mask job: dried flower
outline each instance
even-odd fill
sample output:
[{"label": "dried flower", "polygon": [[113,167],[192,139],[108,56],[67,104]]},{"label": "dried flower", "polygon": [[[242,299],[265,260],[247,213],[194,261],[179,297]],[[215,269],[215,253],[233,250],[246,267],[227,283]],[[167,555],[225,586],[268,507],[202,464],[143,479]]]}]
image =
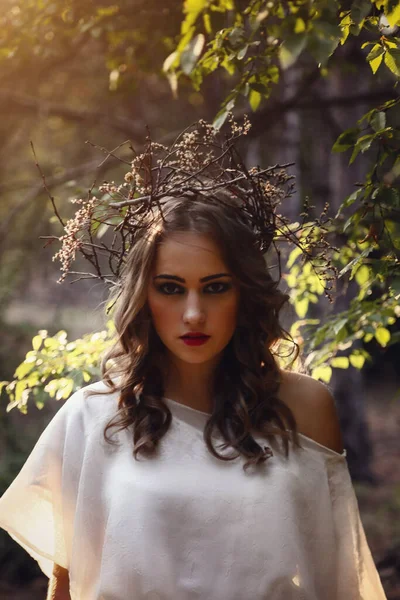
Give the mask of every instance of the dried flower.
[{"label": "dried flower", "polygon": [[[312,223],[317,229],[310,227],[306,236],[303,229],[307,215],[307,208],[298,227],[289,226],[288,220],[277,212],[277,207],[293,194],[293,177],[286,172],[287,165],[277,165],[264,169],[257,166],[246,169],[235,145],[237,139],[247,134],[252,126],[246,114],[241,125],[236,122],[230,113],[228,119],[230,133],[224,136],[210,124],[202,119],[181,133],[175,141],[168,147],[148,139],[145,150],[134,157],[130,162],[130,170],[125,173],[123,182],[103,182],[99,187],[102,199],[90,195],[85,199],[79,198],[70,201],[79,207],[73,218],[65,224],[63,236],[59,237],[61,248],[53,258],[61,261],[61,282],[65,279],[79,251],[93,266],[95,277],[118,283],[126,253],[135,240],[136,232],[140,230],[143,219],[166,196],[194,198],[200,194],[217,202],[228,201],[240,210],[243,217],[253,229],[260,251],[265,252],[279,240],[284,239],[299,246],[306,257],[314,261],[326,282],[330,279],[330,264],[326,253],[330,246],[323,237],[323,224],[327,221],[325,213]],[[113,233],[108,244],[102,239],[100,245],[93,239],[102,224]],[[107,276],[100,260],[102,254],[107,258]]]}]

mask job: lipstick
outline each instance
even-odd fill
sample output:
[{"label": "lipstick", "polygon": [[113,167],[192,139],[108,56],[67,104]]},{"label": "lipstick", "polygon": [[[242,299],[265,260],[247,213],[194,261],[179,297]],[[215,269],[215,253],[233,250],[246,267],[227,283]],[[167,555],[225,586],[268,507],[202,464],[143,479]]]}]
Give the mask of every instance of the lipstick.
[{"label": "lipstick", "polygon": [[181,338],[183,342],[187,345],[194,346],[198,346],[202,345],[208,341],[209,337],[210,336],[203,336],[201,337],[183,337]]},{"label": "lipstick", "polygon": [[209,336],[200,332],[190,332],[181,336],[181,338],[184,343],[191,346],[197,346],[202,345],[207,342],[207,340],[211,337]]}]

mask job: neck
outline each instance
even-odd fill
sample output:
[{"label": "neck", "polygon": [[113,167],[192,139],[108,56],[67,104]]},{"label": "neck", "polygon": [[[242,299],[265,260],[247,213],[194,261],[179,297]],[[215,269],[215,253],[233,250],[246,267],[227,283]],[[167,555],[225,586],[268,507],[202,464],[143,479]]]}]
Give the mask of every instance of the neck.
[{"label": "neck", "polygon": [[211,361],[199,364],[192,364],[180,361],[173,357],[166,361],[167,365],[164,369],[164,396],[197,410],[212,413],[213,407],[214,373],[219,360],[219,356]]}]

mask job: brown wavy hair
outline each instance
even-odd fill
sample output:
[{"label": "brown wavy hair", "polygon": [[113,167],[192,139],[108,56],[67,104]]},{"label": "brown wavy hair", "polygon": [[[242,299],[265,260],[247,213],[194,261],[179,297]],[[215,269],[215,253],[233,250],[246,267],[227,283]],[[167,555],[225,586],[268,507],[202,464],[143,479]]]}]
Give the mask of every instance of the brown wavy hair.
[{"label": "brown wavy hair", "polygon": [[[255,236],[250,226],[233,205],[226,202],[219,203],[198,195],[194,198],[164,198],[161,210],[150,211],[134,241],[125,265],[118,295],[113,298],[116,333],[115,343],[102,360],[102,379],[112,391],[119,391],[118,412],[105,428],[104,435],[107,442],[116,444],[107,434],[110,429],[116,427],[118,432],[133,425],[134,458],[139,454],[149,457],[156,455],[158,443],[170,427],[172,416],[170,409],[163,400],[164,388],[161,366],[165,348],[153,326],[147,301],[147,291],[158,245],[176,232],[192,232],[209,236],[217,245],[226,264],[238,282],[240,295],[237,324],[234,334],[224,351],[214,376],[213,411],[206,423],[203,434],[206,445],[211,454],[222,461],[235,460],[240,454],[246,458],[244,469],[265,462],[273,453],[269,446],[261,447],[252,436],[254,432],[261,433],[273,448],[277,440],[282,440],[286,458],[289,453],[289,441],[300,447],[295,418],[291,410],[277,395],[281,380],[281,372],[276,359],[278,341],[285,340],[292,344],[293,363],[299,352],[297,345],[279,323],[279,315],[289,296],[279,291],[277,282],[272,279],[264,257],[255,243]],[[222,448],[232,447],[235,452],[229,456],[220,454],[212,444],[211,437],[215,429],[220,433],[224,441]]]}]

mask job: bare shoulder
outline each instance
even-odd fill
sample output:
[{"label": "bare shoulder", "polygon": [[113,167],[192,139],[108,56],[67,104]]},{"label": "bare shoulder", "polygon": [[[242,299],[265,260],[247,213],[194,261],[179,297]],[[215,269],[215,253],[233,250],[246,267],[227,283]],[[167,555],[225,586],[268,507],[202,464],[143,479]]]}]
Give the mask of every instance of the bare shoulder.
[{"label": "bare shoulder", "polygon": [[298,425],[299,432],[319,443],[339,453],[343,452],[343,441],[333,396],[325,384],[307,375],[283,370],[281,373],[282,377],[279,393],[279,397],[292,410]]}]

